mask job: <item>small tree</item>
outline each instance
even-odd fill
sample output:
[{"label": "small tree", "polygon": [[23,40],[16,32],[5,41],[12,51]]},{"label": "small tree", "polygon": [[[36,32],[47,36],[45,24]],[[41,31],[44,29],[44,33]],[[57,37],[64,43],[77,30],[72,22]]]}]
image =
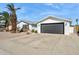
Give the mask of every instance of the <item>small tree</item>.
[{"label": "small tree", "polygon": [[78,17],[76,20],[76,25],[75,29],[76,27],[76,32],[78,32],[79,30],[78,21]]},{"label": "small tree", "polygon": [[72,25],[72,21],[70,21],[70,27]]},{"label": "small tree", "polygon": [[78,17],[76,20],[76,25],[78,25]]}]

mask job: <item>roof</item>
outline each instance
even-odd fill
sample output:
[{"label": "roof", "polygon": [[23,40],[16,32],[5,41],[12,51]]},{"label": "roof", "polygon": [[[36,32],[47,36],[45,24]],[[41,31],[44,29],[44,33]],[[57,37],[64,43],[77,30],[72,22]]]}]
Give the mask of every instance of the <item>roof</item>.
[{"label": "roof", "polygon": [[22,22],[29,24],[27,23],[29,22],[22,21],[18,21],[17,24],[21,23]]},{"label": "roof", "polygon": [[46,20],[50,18],[52,18],[56,20],[62,21],[71,22],[73,20],[62,18],[54,16],[48,16],[42,19],[43,20],[36,22],[39,23]]},{"label": "roof", "polygon": [[27,20],[23,21],[25,20],[20,20],[22,21],[18,21],[17,24],[21,22],[23,22],[29,24],[36,24],[36,22]]}]

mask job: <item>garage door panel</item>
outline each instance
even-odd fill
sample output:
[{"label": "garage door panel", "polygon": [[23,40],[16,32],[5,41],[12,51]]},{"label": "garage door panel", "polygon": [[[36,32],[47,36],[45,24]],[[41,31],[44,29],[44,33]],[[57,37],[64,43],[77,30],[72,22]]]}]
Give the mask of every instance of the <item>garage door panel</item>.
[{"label": "garage door panel", "polygon": [[54,23],[50,24],[41,24],[41,32],[44,33],[51,33],[60,34],[64,34],[64,23]]}]

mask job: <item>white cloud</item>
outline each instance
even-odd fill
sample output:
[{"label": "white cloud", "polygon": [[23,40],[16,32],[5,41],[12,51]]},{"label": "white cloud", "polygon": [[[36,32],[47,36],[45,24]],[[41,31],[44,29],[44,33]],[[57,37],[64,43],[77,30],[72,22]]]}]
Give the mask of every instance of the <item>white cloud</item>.
[{"label": "white cloud", "polygon": [[29,16],[25,15],[18,15],[18,20],[29,20]]},{"label": "white cloud", "polygon": [[45,3],[44,5],[52,6],[54,4],[52,3]]},{"label": "white cloud", "polygon": [[21,7],[21,9],[16,12],[19,13],[25,13],[26,12],[26,8],[25,7]]},{"label": "white cloud", "polygon": [[53,8],[60,9],[60,6],[58,4],[54,3],[47,3],[43,4],[49,6]]},{"label": "white cloud", "polygon": [[24,19],[26,17],[25,14],[27,12],[25,7],[21,7],[21,9],[19,10],[17,10],[16,15],[17,13],[17,18],[20,19]]}]

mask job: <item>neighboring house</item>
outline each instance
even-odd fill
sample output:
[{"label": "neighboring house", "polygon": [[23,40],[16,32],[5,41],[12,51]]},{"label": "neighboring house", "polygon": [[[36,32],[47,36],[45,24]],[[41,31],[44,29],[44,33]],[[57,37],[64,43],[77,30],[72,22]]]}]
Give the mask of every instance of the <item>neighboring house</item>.
[{"label": "neighboring house", "polygon": [[17,27],[19,30],[24,29],[29,29],[29,23],[24,21],[21,21],[17,23]]},{"label": "neighboring house", "polygon": [[5,27],[5,22],[6,21],[2,20],[0,22],[0,28]]},{"label": "neighboring house", "polygon": [[0,31],[6,30],[5,29],[5,22],[6,21],[2,20],[0,22]]},{"label": "neighboring house", "polygon": [[37,32],[40,33],[48,33],[59,34],[63,34],[68,35],[74,32],[74,27],[71,27],[70,24],[71,20],[67,19],[65,19],[53,16],[47,16],[49,17],[45,17],[45,18],[38,22],[37,23]]},{"label": "neighboring house", "polygon": [[21,21],[17,23],[17,28],[19,28],[19,30],[23,29],[25,26],[27,30],[28,29],[32,31],[33,29],[36,30],[37,30],[37,26],[36,28],[37,24],[33,23],[35,22],[29,21]]}]

